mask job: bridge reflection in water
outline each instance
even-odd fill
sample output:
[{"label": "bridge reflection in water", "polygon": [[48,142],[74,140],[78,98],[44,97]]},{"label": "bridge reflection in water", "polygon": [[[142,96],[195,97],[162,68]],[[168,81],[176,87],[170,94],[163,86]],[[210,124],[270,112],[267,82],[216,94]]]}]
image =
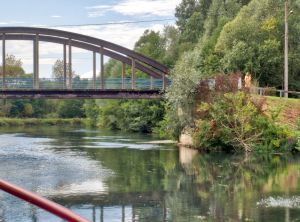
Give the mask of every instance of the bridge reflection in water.
[{"label": "bridge reflection in water", "polygon": [[[165,197],[164,193],[160,192],[144,192],[142,193],[128,193],[124,194],[120,193],[111,193],[107,195],[98,195],[88,196],[88,195],[72,197],[73,196],[59,197],[52,197],[51,199],[58,203],[63,205],[77,213],[94,222],[114,221],[118,221],[122,222],[127,221],[167,221],[167,211],[165,201],[164,202]],[[33,211],[33,217],[40,218],[36,213],[38,213]]]}]

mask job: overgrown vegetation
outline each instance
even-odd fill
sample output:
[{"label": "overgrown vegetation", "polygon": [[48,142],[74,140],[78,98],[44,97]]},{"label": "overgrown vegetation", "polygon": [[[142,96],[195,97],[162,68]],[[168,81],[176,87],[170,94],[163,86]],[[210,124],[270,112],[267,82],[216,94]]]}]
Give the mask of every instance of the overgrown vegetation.
[{"label": "overgrown vegetation", "polygon": [[58,125],[65,126],[69,125],[70,126],[75,126],[84,125],[86,124],[85,119],[81,119],[77,118],[68,119],[56,118],[57,119],[51,118],[28,118],[24,119],[14,118],[0,118],[0,127],[7,127],[26,126],[54,126]]},{"label": "overgrown vegetation", "polygon": [[295,134],[286,128],[278,125],[265,114],[262,108],[264,103],[263,99],[257,100],[243,92],[231,93],[233,92],[215,96],[215,100],[211,103],[201,103],[198,111],[200,116],[196,122],[196,127],[193,136],[196,147],[203,148],[219,147],[229,149],[242,150],[248,153],[249,151],[269,148],[278,150],[290,149],[294,147],[296,142],[295,138]]}]

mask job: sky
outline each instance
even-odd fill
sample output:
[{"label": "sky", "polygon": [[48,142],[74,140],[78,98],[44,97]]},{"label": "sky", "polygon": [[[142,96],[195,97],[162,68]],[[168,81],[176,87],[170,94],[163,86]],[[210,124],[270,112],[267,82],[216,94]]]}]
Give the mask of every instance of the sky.
[{"label": "sky", "polygon": [[[44,27],[64,30],[83,34],[106,40],[123,46],[132,49],[135,43],[147,28],[157,31],[162,31],[165,25],[171,25],[175,24],[175,20],[174,15],[176,6],[182,1],[180,0],[79,0],[10,0],[8,1],[3,1],[1,5],[0,22],[0,27],[9,26]],[[56,60],[63,57],[62,46],[58,44],[40,42],[40,77],[46,77],[50,78],[52,75],[52,67]],[[26,41],[7,41],[6,46],[6,53],[15,55],[17,58],[22,60],[25,71],[29,73],[33,71],[33,55],[32,42]],[[92,77],[92,52],[74,48],[73,53],[73,68],[77,74],[84,78]],[[161,21],[133,24],[104,25],[96,26],[64,27],[64,25],[99,24],[132,21],[164,20],[162,19],[172,19],[168,21]],[[97,58],[98,64],[100,59]],[[107,57],[104,61],[108,61]]]}]

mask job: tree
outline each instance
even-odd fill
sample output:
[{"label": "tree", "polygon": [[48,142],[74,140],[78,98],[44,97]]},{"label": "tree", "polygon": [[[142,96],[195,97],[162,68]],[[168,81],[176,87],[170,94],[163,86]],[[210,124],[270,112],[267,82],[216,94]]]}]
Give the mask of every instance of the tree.
[{"label": "tree", "polygon": [[[239,70],[244,72],[249,71],[254,74],[262,86],[270,86],[281,87],[283,70],[283,21],[283,17],[282,2],[275,0],[253,0],[239,12],[237,16],[231,21],[226,24],[221,32],[215,47],[215,52],[219,54],[223,59],[221,61],[223,69],[228,72]],[[299,64],[300,52],[300,43],[295,39],[299,38],[300,30],[299,24],[300,22],[299,16],[296,16],[300,11],[295,0],[290,2],[295,14],[290,16],[290,22],[289,36],[291,40],[289,56],[291,62],[289,71],[291,79],[291,88],[296,89],[300,87],[300,68]]]},{"label": "tree", "polygon": [[[14,55],[8,55],[7,53],[5,61],[6,62],[5,67],[5,75],[8,77],[15,77],[24,75],[25,73],[24,69],[22,67],[23,63],[22,63],[21,59],[17,59]],[[0,70],[0,76],[4,75],[3,74],[3,68],[1,65]]]},{"label": "tree", "polygon": [[[53,77],[59,79],[63,79],[64,77],[64,61],[59,59],[57,59],[52,68],[52,73]],[[68,78],[70,67],[68,63],[66,63],[66,72],[67,78]],[[72,78],[75,77],[75,72],[73,69],[71,75]]]},{"label": "tree", "polygon": [[95,100],[86,100],[84,105],[85,115],[87,117],[89,125],[94,126],[96,126],[100,111],[99,106],[97,105]]},{"label": "tree", "polygon": [[146,30],[140,38],[135,44],[134,50],[138,52],[151,58],[161,62],[163,59],[165,52],[165,43],[159,32],[157,32],[150,30]]},{"label": "tree", "polygon": [[58,112],[59,117],[64,118],[81,118],[85,117],[85,114],[83,106],[84,106],[84,100],[64,100],[66,101],[61,101],[59,104],[57,112]]},{"label": "tree", "polygon": [[189,45],[191,45],[191,46],[196,43],[199,41],[199,37],[203,36],[204,30],[204,23],[208,15],[208,12],[212,3],[212,0],[184,0],[177,6],[175,15],[177,19],[176,23],[181,33],[181,43],[194,43]]}]

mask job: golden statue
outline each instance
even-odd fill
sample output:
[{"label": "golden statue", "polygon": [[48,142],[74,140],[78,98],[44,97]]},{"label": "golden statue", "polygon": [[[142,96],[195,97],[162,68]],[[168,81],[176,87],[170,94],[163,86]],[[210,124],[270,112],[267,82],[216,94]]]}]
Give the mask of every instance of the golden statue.
[{"label": "golden statue", "polygon": [[244,79],[245,83],[245,88],[251,89],[249,88],[251,88],[251,74],[248,72],[247,72]]}]

